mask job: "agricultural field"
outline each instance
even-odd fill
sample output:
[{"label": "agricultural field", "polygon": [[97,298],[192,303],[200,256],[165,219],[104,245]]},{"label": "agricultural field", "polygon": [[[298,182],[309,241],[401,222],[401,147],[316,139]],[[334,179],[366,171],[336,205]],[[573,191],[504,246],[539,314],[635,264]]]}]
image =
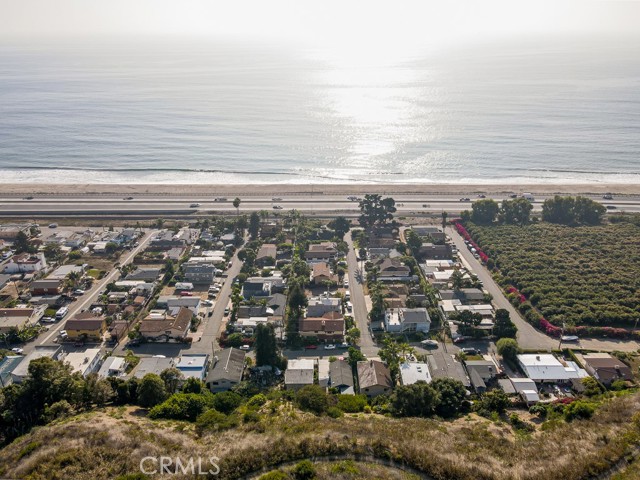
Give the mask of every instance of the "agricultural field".
[{"label": "agricultural field", "polygon": [[598,226],[571,227],[546,223],[538,223],[525,226],[504,225],[496,226],[480,226],[469,223],[466,228],[489,257],[488,266],[500,270],[497,279],[507,292],[519,295],[520,310],[530,321],[529,309],[533,306],[542,317],[555,326],[561,326],[564,320],[568,326],[632,328],[640,315],[640,227],[629,223],[606,224]]}]

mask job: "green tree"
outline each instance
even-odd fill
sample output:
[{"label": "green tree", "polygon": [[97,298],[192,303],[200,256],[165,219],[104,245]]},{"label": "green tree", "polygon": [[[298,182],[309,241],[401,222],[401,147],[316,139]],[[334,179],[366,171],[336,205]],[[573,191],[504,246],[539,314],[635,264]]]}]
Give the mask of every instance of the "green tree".
[{"label": "green tree", "polygon": [[456,290],[461,290],[463,287],[464,289],[465,281],[463,274],[460,271],[459,269],[455,269],[451,275],[450,280],[452,284],[453,289]]},{"label": "green tree", "polygon": [[193,421],[207,409],[207,400],[205,396],[199,394],[189,393],[178,393],[170,396],[168,399],[152,408],[149,413],[149,417],[153,419],[160,418]]},{"label": "green tree", "polygon": [[308,304],[308,300],[304,290],[300,284],[300,283],[296,281],[290,286],[289,293],[288,303],[289,311],[289,316],[297,322],[300,317],[302,316],[304,309]]},{"label": "green tree", "polygon": [[107,254],[111,254],[115,253],[118,249],[119,247],[117,243],[113,242],[108,242],[105,247],[105,251]]},{"label": "green tree", "polygon": [[352,327],[347,331],[347,335],[346,338],[347,342],[353,345],[357,345],[359,342],[361,335],[361,334],[360,330],[356,327]]},{"label": "green tree", "polygon": [[467,391],[464,385],[459,381],[452,378],[437,378],[432,381],[430,385],[439,395],[439,401],[436,407],[436,413],[441,416],[446,418],[453,417],[463,410],[465,403]]},{"label": "green tree", "polygon": [[432,416],[435,412],[440,400],[438,392],[426,382],[420,381],[418,383],[397,387],[391,397],[391,406],[395,415],[400,416],[412,416],[425,417]]},{"label": "green tree", "polygon": [[490,416],[491,413],[495,412],[499,414],[503,413],[512,404],[509,398],[501,389],[494,389],[482,395],[480,401],[476,403],[476,409],[479,414],[485,416]]},{"label": "green tree", "polygon": [[517,328],[515,324],[511,321],[509,312],[505,309],[497,309],[495,313],[495,322],[493,330],[494,335],[499,338],[516,338]]},{"label": "green tree", "polygon": [[31,252],[33,249],[30,243],[28,235],[23,231],[19,231],[14,240],[13,246],[16,254],[27,252]]},{"label": "green tree", "polygon": [[318,385],[306,385],[296,392],[295,401],[299,408],[303,410],[310,411],[316,414],[322,414],[329,408],[329,399],[327,394],[323,388]]},{"label": "green tree", "polygon": [[164,382],[157,374],[148,373],[143,378],[140,383],[138,390],[138,404],[143,407],[150,408],[163,402],[167,398],[167,394]]},{"label": "green tree", "polygon": [[249,233],[253,239],[257,238],[259,234],[260,226],[261,222],[260,215],[255,211],[251,213],[249,220]]},{"label": "green tree", "polygon": [[55,261],[59,259],[62,255],[62,250],[60,245],[53,243],[49,243],[44,247],[44,251],[45,257],[49,260]]},{"label": "green tree", "polygon": [[203,382],[199,379],[194,377],[188,377],[184,384],[182,388],[182,393],[194,393],[199,394],[205,391],[205,386]]},{"label": "green tree", "polygon": [[241,203],[241,199],[238,197],[236,197],[233,201],[233,205],[237,212],[237,216],[239,216],[239,207]]},{"label": "green tree", "polygon": [[335,219],[328,223],[329,228],[333,229],[336,233],[336,237],[342,239],[349,230],[351,226],[351,222],[343,216],[339,216],[335,218]]},{"label": "green tree", "polygon": [[387,335],[383,340],[383,346],[379,351],[379,358],[386,363],[390,371],[393,383],[395,384],[398,379],[400,372],[400,365],[403,360],[403,348],[400,344]]},{"label": "green tree", "polygon": [[472,206],[471,219],[474,223],[482,225],[489,225],[494,223],[498,215],[500,208],[497,202],[491,199],[484,199],[473,202]]},{"label": "green tree", "polygon": [[508,224],[525,225],[530,223],[530,214],[533,208],[533,206],[531,202],[525,198],[518,198],[511,200],[505,200],[502,202],[501,215],[503,221]]},{"label": "green tree", "polygon": [[263,366],[265,365],[276,366],[280,364],[280,359],[277,347],[275,332],[273,326],[270,324],[259,324],[256,329],[255,349],[256,353],[256,366]]},{"label": "green tree", "polygon": [[353,369],[357,364],[357,362],[366,360],[366,358],[362,352],[358,349],[354,347],[349,347],[348,350],[348,358],[347,360]]},{"label": "green tree", "polygon": [[546,199],[543,204],[542,209],[542,219],[548,222],[568,225],[574,223],[574,211],[573,211],[575,200],[573,197],[564,197],[556,195],[551,199]]},{"label": "green tree", "polygon": [[601,394],[604,390],[599,382],[595,378],[591,377],[586,377],[582,379],[582,383],[584,387],[584,396],[593,396]]},{"label": "green tree", "polygon": [[160,377],[163,381],[165,386],[166,391],[170,394],[172,394],[176,392],[180,383],[184,378],[184,377],[181,371],[174,367],[171,367],[164,370],[160,373]]},{"label": "green tree", "polygon": [[292,473],[295,480],[311,480],[316,478],[316,472],[315,468],[313,464],[310,460],[304,460],[300,462],[293,468]]},{"label": "green tree", "polygon": [[213,407],[218,411],[226,414],[230,414],[232,412],[242,404],[242,397],[238,394],[232,391],[227,391],[218,393],[213,396]]},{"label": "green tree", "polygon": [[506,360],[510,362],[515,362],[520,351],[518,344],[516,340],[512,338],[501,338],[496,344],[497,350],[500,355]]},{"label": "green tree", "polygon": [[606,212],[606,207],[600,203],[585,197],[579,196],[575,198],[574,209],[574,219],[577,224],[596,225],[601,223],[603,217]]},{"label": "green tree", "polygon": [[411,251],[414,256],[419,256],[420,250],[423,244],[422,240],[419,235],[418,236],[414,230],[407,230],[405,234],[406,242]]},{"label": "green tree", "polygon": [[361,213],[359,220],[360,225],[367,229],[369,229],[377,225],[382,226],[393,219],[393,215],[396,211],[395,200],[390,197],[384,199],[378,194],[367,194],[359,203]]}]

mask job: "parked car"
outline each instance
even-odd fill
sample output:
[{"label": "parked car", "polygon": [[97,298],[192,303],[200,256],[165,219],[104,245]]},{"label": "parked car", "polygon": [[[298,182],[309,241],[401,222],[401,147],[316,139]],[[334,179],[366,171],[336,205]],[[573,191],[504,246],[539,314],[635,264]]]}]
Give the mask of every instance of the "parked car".
[{"label": "parked car", "polygon": [[324,348],[326,350],[334,350],[336,349],[336,345],[332,344],[327,344],[329,345],[325,345]]},{"label": "parked car", "polygon": [[306,348],[304,349],[312,349],[314,350],[318,348],[317,345],[308,345],[304,347]]},{"label": "parked car", "polygon": [[228,307],[227,306],[224,310],[224,315],[229,315],[230,311],[230,308]]},{"label": "parked car", "polygon": [[60,330],[59,335],[59,336],[64,338],[68,336],[67,331],[65,330]]},{"label": "parked car", "polygon": [[76,295],[83,295],[85,292],[86,291],[81,289],[77,289],[73,292],[75,296]]},{"label": "parked car", "polygon": [[41,322],[48,323],[54,323],[56,322],[55,318],[48,316],[46,316],[41,318]]},{"label": "parked car", "polygon": [[435,340],[429,339],[427,339],[420,342],[422,346],[426,347],[430,347],[430,348],[434,347],[438,347],[438,342]]},{"label": "parked car", "polygon": [[468,355],[476,355],[478,352],[475,348],[467,347],[461,349],[462,352]]},{"label": "parked car", "polygon": [[251,347],[250,346],[245,344],[246,345],[243,345],[239,347],[241,351],[242,350],[245,351],[249,351]]},{"label": "parked car", "polygon": [[189,297],[193,296],[193,293],[189,291],[181,291],[180,294],[180,296],[185,297]]},{"label": "parked car", "polygon": [[11,351],[18,354],[22,354],[24,350],[22,348],[14,347],[16,348],[12,348]]},{"label": "parked car", "polygon": [[577,342],[579,339],[579,337],[574,335],[564,335],[566,336],[562,336],[561,339],[564,342]]}]

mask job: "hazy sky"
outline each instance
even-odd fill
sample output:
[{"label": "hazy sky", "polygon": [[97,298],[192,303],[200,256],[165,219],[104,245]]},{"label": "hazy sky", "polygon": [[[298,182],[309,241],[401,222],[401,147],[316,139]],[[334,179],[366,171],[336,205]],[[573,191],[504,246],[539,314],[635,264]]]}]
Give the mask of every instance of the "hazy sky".
[{"label": "hazy sky", "polygon": [[605,32],[619,33],[640,31],[640,2],[539,0],[475,1],[353,1],[225,0],[0,0],[0,35],[7,37],[27,37],[32,39],[55,36],[154,35],[196,35],[252,37],[339,44],[352,44],[376,42],[451,42],[480,37],[550,33]]}]

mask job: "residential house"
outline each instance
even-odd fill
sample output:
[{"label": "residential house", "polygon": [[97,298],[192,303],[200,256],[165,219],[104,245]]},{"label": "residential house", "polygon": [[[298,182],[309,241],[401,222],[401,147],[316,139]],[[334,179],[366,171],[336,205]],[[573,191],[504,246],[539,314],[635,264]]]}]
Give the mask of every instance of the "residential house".
[{"label": "residential house", "polygon": [[76,341],[100,341],[106,329],[106,318],[101,315],[96,315],[90,311],[86,311],[78,314],[66,321],[65,328],[69,339]]},{"label": "residential house", "polygon": [[330,381],[330,386],[337,389],[342,394],[355,394],[354,386],[353,369],[346,360],[336,360],[331,362],[329,367]]},{"label": "residential house", "polygon": [[184,379],[195,378],[201,381],[205,380],[209,363],[209,354],[183,354],[178,361],[175,366],[183,375]]},{"label": "residential house", "polygon": [[141,321],[139,327],[139,334],[148,341],[165,342],[175,341],[182,342],[187,336],[193,315],[192,311],[185,307],[181,307],[178,311],[177,315],[173,316],[162,310],[154,310],[150,311],[148,316]]},{"label": "residential house", "polygon": [[81,352],[71,352],[66,354],[63,359],[65,363],[68,363],[71,367],[73,372],[79,372],[84,378],[97,370],[102,358],[101,348],[91,348]]},{"label": "residential house", "polygon": [[376,226],[370,230],[369,241],[369,248],[394,248],[398,240],[397,229],[388,225],[386,226]]},{"label": "residential house", "polygon": [[127,281],[137,281],[152,282],[157,281],[161,274],[161,268],[157,267],[138,267],[137,269],[130,273],[125,277]]},{"label": "residential house", "polygon": [[275,265],[277,253],[277,245],[273,244],[266,243],[261,246],[256,255],[255,264],[259,267],[263,267],[273,265]]},{"label": "residential house", "polygon": [[142,357],[134,371],[132,373],[132,377],[140,379],[144,378],[144,376],[150,373],[157,375],[159,375],[165,370],[175,366],[175,360],[172,358],[153,356],[155,357]]},{"label": "residential house", "polygon": [[127,364],[125,358],[116,356],[109,356],[103,363],[101,367],[98,372],[98,376],[102,378],[113,377],[119,377],[124,376],[126,370]]},{"label": "residential house", "polygon": [[187,239],[182,235],[174,234],[172,231],[164,230],[154,235],[154,236],[149,243],[148,250],[152,251],[167,250],[174,248],[185,248],[187,244]]},{"label": "residential house", "polygon": [[36,308],[26,308],[22,307],[14,308],[0,308],[0,333],[6,333],[13,329],[20,329],[34,325],[41,319],[44,314],[45,306],[39,306]]},{"label": "residential house", "polygon": [[485,293],[481,289],[473,288],[463,288],[459,290],[451,290],[447,289],[439,290],[438,294],[441,300],[452,300],[457,299],[463,304],[481,304],[486,303]]},{"label": "residential house", "polygon": [[313,263],[311,278],[312,282],[317,285],[332,284],[336,283],[338,280],[338,276],[332,273],[330,268],[328,264],[324,262]]},{"label": "residential house", "polygon": [[187,297],[189,296],[182,297],[168,296],[166,300],[162,306],[160,302],[160,296],[156,304],[159,307],[164,306],[168,309],[172,311],[181,307],[185,307],[191,311],[193,315],[198,315],[201,304],[201,299],[196,296]]},{"label": "residential house", "polygon": [[387,332],[394,333],[421,332],[426,333],[430,330],[431,321],[426,308],[399,308],[397,309],[387,309],[385,313],[385,329]]},{"label": "residential house", "polygon": [[62,284],[61,280],[53,279],[42,279],[33,281],[30,287],[30,291],[32,295],[57,295],[61,293]]},{"label": "residential house", "polygon": [[341,298],[313,297],[308,300],[307,312],[306,313],[307,317],[321,317],[327,313],[332,312],[342,313],[341,306],[342,302]]},{"label": "residential house", "polygon": [[432,379],[428,364],[424,363],[410,362],[405,362],[400,365],[400,372],[402,385],[409,385],[414,384],[420,381],[430,383]]},{"label": "residential house", "polygon": [[213,366],[206,378],[207,387],[214,393],[230,390],[234,385],[239,384],[242,380],[246,356],[245,352],[235,348],[228,348],[218,351],[213,361]]},{"label": "residential house", "polygon": [[422,238],[426,238],[431,237],[432,241],[438,243],[443,243],[446,239],[446,235],[440,227],[434,226],[412,226],[411,228],[418,236]]},{"label": "residential house", "polygon": [[129,329],[129,323],[124,320],[114,320],[109,326],[109,338],[112,343],[116,343],[122,339],[128,333]]},{"label": "residential house", "polygon": [[573,379],[579,379],[588,376],[587,372],[576,367],[569,362],[561,363],[556,357],[551,354],[522,354],[517,356],[518,363],[527,377],[538,383],[546,382],[555,383],[569,382]]},{"label": "residential house", "polygon": [[30,230],[31,224],[4,224],[0,226],[0,239],[9,241],[13,242],[19,233],[22,232],[28,236],[30,234]]},{"label": "residential house", "polygon": [[326,389],[329,385],[330,381],[330,364],[329,359],[323,358],[317,359],[318,371],[318,385]]},{"label": "residential house", "polygon": [[215,278],[216,267],[212,264],[202,263],[194,264],[188,263],[183,266],[184,272],[184,280],[193,284],[212,284]]},{"label": "residential house", "polygon": [[12,383],[21,383],[28,375],[28,368],[31,361],[41,358],[47,357],[52,359],[57,360],[62,348],[57,345],[55,346],[36,346],[34,350],[22,358],[22,361],[15,367],[11,373]]},{"label": "residential house", "polygon": [[328,312],[322,317],[304,317],[299,319],[299,334],[303,337],[315,337],[320,341],[343,342],[345,333],[345,322],[342,314],[335,312]]},{"label": "residential house", "polygon": [[610,386],[612,382],[617,380],[634,381],[633,373],[630,367],[617,358],[605,353],[583,354],[583,363],[587,372],[592,375],[598,380],[605,385]]},{"label": "residential house", "polygon": [[328,262],[335,259],[337,256],[338,252],[334,243],[332,242],[323,242],[318,244],[310,244],[308,248],[304,255],[306,261],[310,263],[321,262]]},{"label": "residential house", "polygon": [[260,233],[260,237],[263,238],[269,238],[274,236],[278,233],[279,229],[278,224],[275,222],[269,222],[261,224]]},{"label": "residential house", "polygon": [[399,259],[393,258],[386,258],[376,263],[379,270],[377,276],[378,280],[385,282],[391,282],[395,281],[397,282],[410,281],[414,279],[414,277],[411,273],[411,269],[402,263]]},{"label": "residential house", "polygon": [[390,372],[387,366],[379,360],[368,360],[366,361],[361,361],[357,363],[357,371],[359,387],[360,392],[370,398],[383,394],[391,393],[393,387]]},{"label": "residential house", "polygon": [[307,385],[312,385],[314,382],[314,361],[310,359],[290,359],[288,362],[284,380],[286,389],[296,391]]},{"label": "residential house", "polygon": [[450,259],[453,254],[452,244],[441,244],[425,243],[420,247],[419,252],[419,257],[426,259]]},{"label": "residential house", "polygon": [[0,360],[0,389],[9,385],[13,382],[11,374],[16,367],[21,363],[24,357],[20,355],[9,355]]},{"label": "residential house", "polygon": [[47,267],[47,263],[43,253],[33,254],[24,253],[22,254],[14,255],[9,259],[4,268],[4,273],[12,274],[17,273],[35,273],[43,270]]},{"label": "residential house", "polygon": [[74,274],[82,275],[84,271],[84,267],[75,265],[63,265],[58,267],[50,274],[47,277],[48,280],[57,280],[62,281],[66,279],[71,273],[76,273]]},{"label": "residential house", "polygon": [[477,393],[482,393],[486,391],[487,387],[487,383],[494,379],[498,372],[498,368],[493,361],[481,360],[469,360],[464,363],[472,385]]}]

